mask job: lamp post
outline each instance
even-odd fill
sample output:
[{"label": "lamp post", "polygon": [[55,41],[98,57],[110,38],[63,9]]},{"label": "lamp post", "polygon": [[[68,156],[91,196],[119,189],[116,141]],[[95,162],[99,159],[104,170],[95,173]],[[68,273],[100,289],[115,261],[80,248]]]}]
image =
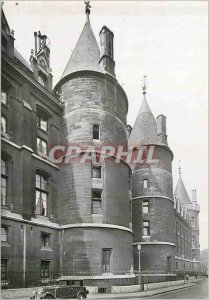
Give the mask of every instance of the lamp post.
[{"label": "lamp post", "polygon": [[141,250],[141,246],[140,243],[137,247],[138,251],[138,256],[139,260],[138,267],[138,281],[140,285],[141,283],[141,259],[140,254]]}]

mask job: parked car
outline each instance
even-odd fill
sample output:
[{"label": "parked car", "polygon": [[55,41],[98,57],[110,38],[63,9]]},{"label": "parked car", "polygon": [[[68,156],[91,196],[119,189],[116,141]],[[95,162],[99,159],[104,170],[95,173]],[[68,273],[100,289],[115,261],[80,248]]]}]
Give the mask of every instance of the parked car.
[{"label": "parked car", "polygon": [[43,287],[43,290],[40,299],[52,299],[61,298],[65,299],[70,298],[85,299],[87,296],[89,292],[83,285],[83,280],[67,280],[59,279],[53,286],[49,286]]}]

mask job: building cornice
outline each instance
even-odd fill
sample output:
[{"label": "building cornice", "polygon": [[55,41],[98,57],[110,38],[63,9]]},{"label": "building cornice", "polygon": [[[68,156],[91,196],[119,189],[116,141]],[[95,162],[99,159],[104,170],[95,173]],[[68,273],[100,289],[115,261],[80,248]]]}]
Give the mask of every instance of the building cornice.
[{"label": "building cornice", "polygon": [[9,140],[2,137],[1,139],[4,143],[5,142],[10,145],[20,150],[23,150],[24,149],[32,153],[32,156],[37,159],[42,161],[47,164],[59,170],[60,168],[51,162],[45,159],[34,153],[34,151],[29,147],[25,145],[20,146],[14,143]]},{"label": "building cornice", "polygon": [[174,203],[173,199],[170,198],[162,195],[149,195],[151,196],[147,195],[149,196],[142,196],[134,197],[133,196],[132,201],[135,200],[146,198],[160,198],[165,200],[169,200]]},{"label": "building cornice", "polygon": [[112,224],[96,223],[80,223],[76,224],[73,224],[61,225],[61,229],[65,229],[82,228],[98,228],[115,229],[120,230],[127,231],[133,234],[133,231],[130,229],[126,227]]},{"label": "building cornice", "polygon": [[139,245],[167,245],[176,247],[177,246],[173,243],[167,242],[134,242],[133,244],[134,246]]}]

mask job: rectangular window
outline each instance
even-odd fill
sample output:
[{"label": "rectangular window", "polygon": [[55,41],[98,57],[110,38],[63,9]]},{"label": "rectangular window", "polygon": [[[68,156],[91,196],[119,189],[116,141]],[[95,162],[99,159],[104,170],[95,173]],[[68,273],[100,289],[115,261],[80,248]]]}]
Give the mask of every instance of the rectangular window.
[{"label": "rectangular window", "polygon": [[37,116],[37,127],[38,127],[43,130],[47,132],[48,128],[47,119],[41,116]]},{"label": "rectangular window", "polygon": [[148,181],[149,180],[145,179],[143,181],[143,188],[146,189],[148,188]]},{"label": "rectangular window", "polygon": [[105,273],[110,272],[111,270],[111,259],[112,249],[102,249],[102,272]]},{"label": "rectangular window", "polygon": [[3,116],[1,116],[1,131],[4,133],[8,132],[7,131],[7,121],[5,117]]},{"label": "rectangular window", "polygon": [[36,215],[48,216],[47,215],[47,208],[48,190],[48,179],[42,175],[36,174]]},{"label": "rectangular window", "polygon": [[6,259],[1,259],[1,284],[3,287],[5,283],[6,284],[5,280],[9,279],[8,278],[8,261],[10,260]]},{"label": "rectangular window", "polygon": [[3,91],[1,91],[1,102],[6,105],[7,105],[7,92]]},{"label": "rectangular window", "polygon": [[143,207],[143,213],[149,213],[149,201],[148,200],[144,200],[142,203]]},{"label": "rectangular window", "polygon": [[8,228],[5,226],[1,226],[1,241],[3,242],[7,242],[8,240]]},{"label": "rectangular window", "polygon": [[101,214],[101,209],[102,199],[101,195],[102,197],[102,190],[92,190],[92,214]]},{"label": "rectangular window", "polygon": [[43,261],[45,260],[41,261],[41,278],[45,279],[46,278],[50,278],[50,263],[52,262],[48,261]]},{"label": "rectangular window", "polygon": [[38,137],[37,138],[37,151],[43,154],[43,155],[47,155],[47,142],[44,140]]},{"label": "rectangular window", "polygon": [[93,125],[93,139],[98,140],[100,140],[100,130],[99,125]]},{"label": "rectangular window", "polygon": [[1,205],[5,206],[6,205],[7,191],[7,164],[5,160],[1,159]]},{"label": "rectangular window", "polygon": [[46,247],[50,247],[50,234],[42,232],[41,235],[41,246]]},{"label": "rectangular window", "polygon": [[143,221],[143,236],[150,236],[150,222],[148,221]]},{"label": "rectangular window", "polygon": [[101,166],[92,166],[92,178],[101,178]]}]

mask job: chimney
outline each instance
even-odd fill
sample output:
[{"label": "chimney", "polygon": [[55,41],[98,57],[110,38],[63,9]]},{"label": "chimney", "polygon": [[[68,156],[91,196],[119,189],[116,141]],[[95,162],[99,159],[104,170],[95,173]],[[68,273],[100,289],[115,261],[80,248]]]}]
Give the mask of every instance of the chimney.
[{"label": "chimney", "polygon": [[192,192],[192,202],[196,202],[197,201],[196,196],[196,189],[193,189]]},{"label": "chimney", "polygon": [[166,118],[163,114],[159,115],[156,119],[157,119],[157,135],[159,136],[160,140],[160,142],[167,145],[167,141],[166,126]]},{"label": "chimney", "polygon": [[115,76],[115,65],[113,51],[113,40],[114,36],[113,32],[109,30],[106,26],[103,26],[99,34],[100,38],[100,63],[106,71],[114,76]]}]

